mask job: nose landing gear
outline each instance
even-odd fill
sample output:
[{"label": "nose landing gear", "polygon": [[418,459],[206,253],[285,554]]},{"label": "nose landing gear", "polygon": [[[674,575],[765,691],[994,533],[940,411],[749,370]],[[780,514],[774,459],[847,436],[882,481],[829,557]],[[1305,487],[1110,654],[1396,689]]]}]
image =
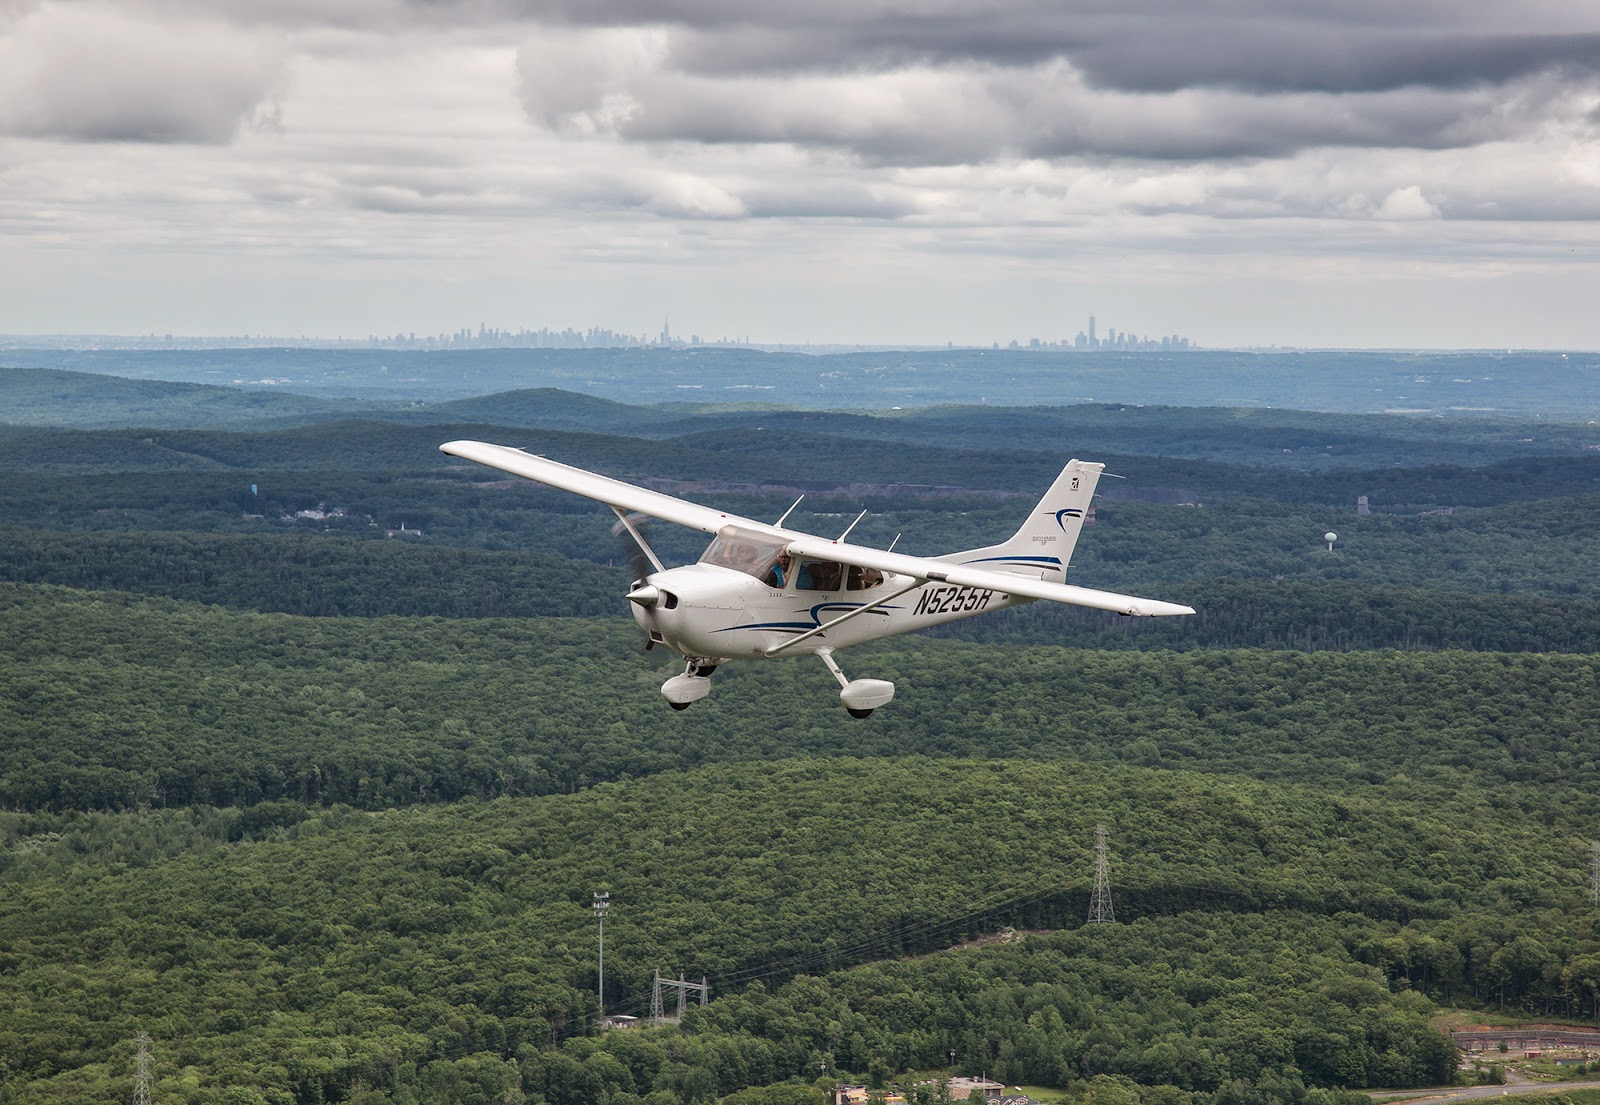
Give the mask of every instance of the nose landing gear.
[{"label": "nose landing gear", "polygon": [[671,707],[678,711],[686,710],[691,704],[708,696],[711,690],[710,677],[718,665],[717,661],[691,658],[687,661],[684,673],[667,680],[661,687],[661,693]]},{"label": "nose landing gear", "polygon": [[866,718],[877,708],[887,704],[893,699],[895,691],[894,684],[886,680],[866,679],[848,680],[832,657],[832,648],[817,649],[817,655],[841,685],[840,699],[849,714],[856,718]]}]

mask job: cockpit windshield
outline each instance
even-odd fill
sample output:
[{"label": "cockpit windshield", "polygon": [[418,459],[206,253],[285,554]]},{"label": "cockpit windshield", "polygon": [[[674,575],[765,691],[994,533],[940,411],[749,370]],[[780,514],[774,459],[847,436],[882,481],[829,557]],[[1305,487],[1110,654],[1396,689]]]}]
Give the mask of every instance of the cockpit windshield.
[{"label": "cockpit windshield", "polygon": [[753,577],[773,583],[776,577],[773,570],[785,542],[753,534],[723,534],[715,537],[701,557],[699,562],[731,568]]}]

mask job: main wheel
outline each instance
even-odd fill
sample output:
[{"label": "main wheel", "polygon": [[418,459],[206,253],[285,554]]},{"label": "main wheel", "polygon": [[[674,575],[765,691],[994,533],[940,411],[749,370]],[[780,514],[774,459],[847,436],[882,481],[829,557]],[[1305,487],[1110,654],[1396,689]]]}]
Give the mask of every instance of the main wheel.
[{"label": "main wheel", "polygon": [[676,711],[682,711],[687,709],[692,703],[686,702],[669,702],[668,704]]},{"label": "main wheel", "polygon": [[874,711],[873,709],[859,709],[847,707],[847,711],[853,718],[862,719],[869,717]]}]

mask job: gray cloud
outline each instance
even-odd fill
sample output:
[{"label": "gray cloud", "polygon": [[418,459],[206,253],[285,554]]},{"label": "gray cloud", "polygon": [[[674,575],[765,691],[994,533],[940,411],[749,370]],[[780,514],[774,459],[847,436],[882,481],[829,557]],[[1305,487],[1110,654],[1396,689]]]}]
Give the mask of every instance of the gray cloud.
[{"label": "gray cloud", "polygon": [[1507,139],[1553,124],[1582,123],[1600,86],[1600,16],[1576,4],[1547,3],[1510,30],[1497,6],[1424,4],[1398,12],[1368,4],[1301,3],[1295,6],[1153,0],[1105,9],[1020,0],[982,5],[884,2],[847,7],[749,6],[687,0],[635,9],[625,0],[570,7],[553,1],[524,9],[560,22],[531,34],[519,57],[520,93],[531,120],[560,131],[643,142],[772,143],[844,151],[875,165],[967,164],[1007,157],[1129,157],[1165,160],[1280,157],[1313,147],[1447,149]]},{"label": "gray cloud", "polygon": [[130,18],[114,10],[52,4],[23,13],[0,39],[0,131],[20,136],[60,138],[74,141],[225,142],[262,107],[281,76],[282,54],[270,43],[221,25],[162,25]]},{"label": "gray cloud", "polygon": [[742,197],[751,216],[761,218],[829,218],[889,220],[902,218],[919,213],[923,208],[913,198],[901,192],[865,188],[851,183],[837,183],[825,189],[797,187],[792,185],[768,184],[745,190]]},{"label": "gray cloud", "polygon": [[610,30],[542,35],[525,46],[519,58],[520,86],[529,115],[543,124],[582,134],[607,134],[642,142],[780,143],[845,151],[873,164],[970,164],[1006,157],[1129,157],[1168,160],[1284,156],[1313,146],[1442,149],[1506,139],[1550,121],[1583,120],[1596,81],[1570,82],[1545,73],[1502,86],[1400,88],[1366,92],[1299,91],[1276,93],[1198,86],[1163,92],[1132,92],[1098,87],[1067,61],[1006,68],[970,64],[855,73],[709,77],[676,70],[677,52],[662,32]]},{"label": "gray cloud", "polygon": [[761,24],[689,29],[675,40],[672,62],[686,71],[711,75],[747,75],[766,72],[851,71],[979,62],[1005,67],[1029,66],[1055,58],[1069,60],[1093,86],[1114,90],[1170,92],[1198,86],[1261,92],[1373,92],[1412,86],[1452,88],[1505,82],[1546,71],[1600,72],[1600,33],[1499,33],[1471,28],[1426,30],[1341,25],[1324,20],[1220,15],[1204,19],[1188,4],[1153,17],[1122,14],[1095,17],[1055,8],[999,14],[977,11],[967,15],[795,27]]}]

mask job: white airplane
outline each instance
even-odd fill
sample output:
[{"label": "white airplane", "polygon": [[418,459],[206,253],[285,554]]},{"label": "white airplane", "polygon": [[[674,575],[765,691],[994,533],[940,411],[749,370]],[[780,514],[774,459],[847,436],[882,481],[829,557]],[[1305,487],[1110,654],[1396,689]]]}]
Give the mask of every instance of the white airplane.
[{"label": "white airplane", "polygon": [[[740,517],[501,445],[462,440],[440,445],[444,452],[596,500],[612,509],[654,571],[641,570],[628,596],[634,617],[648,636],[647,648],[660,644],[686,658],[686,671],[665,681],[660,692],[679,711],[710,694],[712,672],[725,661],[815,654],[841,685],[840,700],[852,716],[865,717],[894,698],[894,684],[880,679],[847,679],[832,656],[839,649],[1037,600],[1055,601],[1138,617],[1194,614],[1192,607],[1064,584],[1066,569],[1104,464],[1071,460],[1014,536],[1002,544],[924,558],[844,542],[865,511],[834,540],[783,528],[798,501],[774,525]],[[629,515],[638,513],[715,535],[699,562],[667,570]]]}]

